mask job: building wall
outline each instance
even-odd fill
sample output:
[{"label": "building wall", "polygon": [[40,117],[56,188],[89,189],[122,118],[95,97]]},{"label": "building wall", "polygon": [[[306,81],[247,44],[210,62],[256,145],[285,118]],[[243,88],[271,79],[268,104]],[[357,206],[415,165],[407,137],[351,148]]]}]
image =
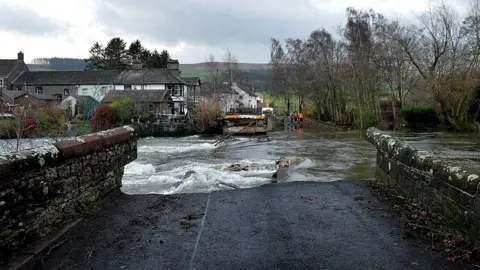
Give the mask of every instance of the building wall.
[{"label": "building wall", "polygon": [[[76,96],[77,94],[77,86],[75,85],[36,85],[34,86],[30,85],[25,86],[16,86],[15,89],[20,88],[23,90],[28,91],[32,93],[36,93],[36,88],[41,86],[43,90],[43,94],[57,95],[61,95],[62,100],[71,95],[72,96]],[[69,95],[65,95],[65,89],[69,89]]]},{"label": "building wall", "polygon": [[71,110],[71,116],[74,117],[75,115],[75,108],[77,105],[77,100],[75,97],[71,96],[70,96],[66,98],[60,103],[60,108],[64,109],[68,109],[69,106]]},{"label": "building wall", "polygon": [[123,127],[88,135],[74,139],[61,141],[54,145],[23,151],[19,153],[0,156],[0,221],[0,264],[10,258],[11,254],[44,237],[55,232],[68,222],[80,217],[85,213],[93,209],[108,197],[114,194],[119,194],[125,165],[137,158],[137,148],[136,133],[132,127]]},{"label": "building wall", "polygon": [[144,85],[144,90],[165,90],[166,88],[165,84],[153,84],[149,85]]},{"label": "building wall", "polygon": [[223,93],[219,95],[219,100],[221,108],[224,112],[229,112],[232,108],[234,109],[239,107],[238,104],[235,103],[235,100],[238,100],[239,96],[238,94]]},{"label": "building wall", "polygon": [[110,91],[115,89],[113,85],[79,85],[77,91],[77,96],[90,96],[92,97],[99,102],[103,100],[104,96]]},{"label": "building wall", "polygon": [[31,106],[32,108],[47,107],[57,107],[60,103],[60,102],[52,100],[48,101],[46,100],[42,100],[35,97],[27,94],[16,98],[15,100],[15,104],[19,104],[21,106],[26,107]]}]

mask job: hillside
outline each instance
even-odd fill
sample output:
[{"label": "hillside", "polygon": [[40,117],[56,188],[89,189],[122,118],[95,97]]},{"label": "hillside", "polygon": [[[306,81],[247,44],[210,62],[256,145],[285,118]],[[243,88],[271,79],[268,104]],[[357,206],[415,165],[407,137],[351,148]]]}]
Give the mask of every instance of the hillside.
[{"label": "hillside", "polygon": [[[33,62],[36,64],[27,64],[27,65],[31,71],[42,71],[65,70],[83,70],[85,67],[85,63],[83,59],[65,58],[43,58]],[[268,64],[260,63],[238,63],[238,69],[244,71],[247,75],[249,79],[253,81],[258,80],[265,80],[270,74],[270,69]],[[202,62],[204,63],[180,64],[180,68],[182,71],[182,76],[189,77],[199,77],[204,81],[207,77],[210,69],[208,63]],[[224,69],[224,63],[217,63],[220,70]]]},{"label": "hillside", "polygon": [[[85,62],[83,59],[67,58],[41,58],[37,59],[34,59],[33,63],[28,65],[31,70],[83,70],[85,67]],[[256,70],[269,70],[270,68],[268,64],[262,63],[238,63],[238,69],[245,71]],[[183,71],[206,70],[210,69],[208,64],[204,62],[200,63],[186,64],[180,64],[180,69]],[[218,64],[219,69],[223,69],[224,65],[221,61]]]}]

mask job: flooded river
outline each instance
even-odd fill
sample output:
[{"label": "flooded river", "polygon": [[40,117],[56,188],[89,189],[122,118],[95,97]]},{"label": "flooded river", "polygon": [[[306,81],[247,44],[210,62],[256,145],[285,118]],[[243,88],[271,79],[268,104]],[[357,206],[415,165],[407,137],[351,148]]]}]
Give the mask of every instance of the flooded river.
[{"label": "flooded river", "polygon": [[[290,132],[281,131],[269,134],[269,141],[259,141],[257,137],[236,137],[237,141],[228,142],[215,148],[212,143],[219,137],[205,136],[193,136],[182,138],[145,138],[139,140],[137,160],[126,166],[122,190],[128,194],[159,193],[163,194],[201,192],[206,192],[228,188],[218,183],[222,181],[235,184],[243,188],[259,186],[268,183],[275,168],[275,160],[284,155],[297,161],[288,181],[334,181],[348,179],[366,180],[374,178],[374,167],[376,155],[375,149],[356,132],[344,133],[327,133],[304,129],[302,133],[298,131]],[[427,150],[449,159],[456,159],[463,163],[469,162],[468,167],[478,165],[480,145],[477,136],[438,133],[413,135],[397,133],[393,134],[422,150]],[[235,163],[249,165],[250,171],[230,172],[225,169]],[[182,181],[185,173],[191,170],[197,172]]]},{"label": "flooded river", "polygon": [[[356,132],[338,133],[328,133],[305,129],[301,132],[297,131],[288,132],[282,131],[269,133],[269,141],[259,141],[257,137],[236,137],[236,141],[227,142],[217,147],[212,144],[219,136],[194,136],[179,138],[143,138],[138,140],[138,159],[125,167],[122,191],[128,194],[142,194],[153,193],[162,194],[204,192],[229,188],[219,183],[221,181],[234,184],[244,188],[259,186],[269,182],[275,169],[275,160],[282,156],[297,160],[288,181],[334,181],[348,179],[366,180],[374,178],[374,167],[376,155],[375,149]],[[447,160],[451,163],[460,165],[467,169],[478,171],[480,167],[480,137],[475,134],[464,134],[442,133],[418,134],[390,133],[394,136],[421,150],[429,151]],[[52,142],[45,138],[22,142],[21,148],[30,148]],[[249,166],[250,171],[230,172],[225,169],[235,163]],[[13,141],[0,141],[0,151],[11,151]],[[186,172],[192,170],[197,172],[183,180]]]}]

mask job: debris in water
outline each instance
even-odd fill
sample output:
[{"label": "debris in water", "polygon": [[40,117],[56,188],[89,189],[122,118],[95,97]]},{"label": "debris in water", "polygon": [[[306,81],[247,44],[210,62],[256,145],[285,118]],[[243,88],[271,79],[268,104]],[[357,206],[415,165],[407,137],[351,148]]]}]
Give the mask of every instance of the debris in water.
[{"label": "debris in water", "polygon": [[226,168],[227,171],[239,172],[237,171],[245,171],[249,170],[249,166],[247,165],[235,164],[233,164]]}]

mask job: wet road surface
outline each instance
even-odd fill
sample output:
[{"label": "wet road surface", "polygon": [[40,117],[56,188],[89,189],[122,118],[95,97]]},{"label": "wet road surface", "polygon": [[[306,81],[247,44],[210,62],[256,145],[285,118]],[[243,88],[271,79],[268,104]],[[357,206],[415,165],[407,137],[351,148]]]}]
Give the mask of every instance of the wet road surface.
[{"label": "wet road surface", "polygon": [[217,191],[209,193],[166,195],[121,195],[99,212],[88,217],[59,240],[68,240],[44,260],[47,269],[443,269],[445,260],[402,237],[401,223],[393,213],[387,211],[388,207],[373,196],[365,181],[345,181],[332,182],[300,182],[264,185],[260,187],[231,191]]}]

